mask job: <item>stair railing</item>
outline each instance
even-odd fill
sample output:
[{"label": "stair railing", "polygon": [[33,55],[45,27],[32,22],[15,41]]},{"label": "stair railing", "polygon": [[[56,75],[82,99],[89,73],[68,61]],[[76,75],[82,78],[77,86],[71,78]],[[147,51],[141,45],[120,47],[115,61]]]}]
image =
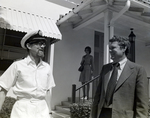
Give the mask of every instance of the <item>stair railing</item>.
[{"label": "stair railing", "polygon": [[[98,79],[100,75],[97,76],[93,78],[95,79],[92,79],[84,84],[78,88],[77,89],[75,84],[72,85],[72,103],[75,103],[76,101],[76,92],[79,91],[79,103],[80,101],[80,90],[88,84],[92,83],[93,82]],[[92,100],[93,98],[93,90],[92,92]]]}]

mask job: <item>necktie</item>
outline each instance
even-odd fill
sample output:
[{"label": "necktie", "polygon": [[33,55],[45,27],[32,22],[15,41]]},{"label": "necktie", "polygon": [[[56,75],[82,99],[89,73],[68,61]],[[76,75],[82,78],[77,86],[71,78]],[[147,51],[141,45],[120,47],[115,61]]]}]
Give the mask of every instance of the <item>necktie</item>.
[{"label": "necktie", "polygon": [[108,105],[112,104],[112,101],[113,95],[116,85],[117,80],[118,70],[119,63],[114,63],[112,66],[113,69],[112,74],[109,81],[107,88],[106,95],[106,105],[110,106]]}]

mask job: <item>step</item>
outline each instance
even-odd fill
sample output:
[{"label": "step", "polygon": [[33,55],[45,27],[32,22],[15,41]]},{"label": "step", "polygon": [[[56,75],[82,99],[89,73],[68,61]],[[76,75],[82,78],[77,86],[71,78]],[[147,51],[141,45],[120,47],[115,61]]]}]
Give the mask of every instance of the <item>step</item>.
[{"label": "step", "polygon": [[[68,97],[68,101],[71,102],[72,102],[72,97]],[[79,97],[76,97],[76,102],[79,102]],[[81,99],[80,98],[80,100],[81,100]]]},{"label": "step", "polygon": [[70,107],[66,106],[57,105],[56,107],[56,111],[58,111],[62,113],[70,115]]},{"label": "step", "polygon": [[[57,105],[56,104],[55,109],[56,110],[52,111],[52,117],[55,118],[70,118],[70,106],[72,105],[71,98],[72,97],[68,97],[68,101],[63,101],[62,100],[61,105]],[[86,104],[92,103],[92,99],[86,100],[84,100],[80,99],[80,103],[82,104],[83,103],[88,103]],[[76,101],[78,101],[79,104],[79,96],[78,98],[77,96]]]},{"label": "step", "polygon": [[70,115],[62,113],[63,112],[57,111],[52,111],[52,117],[55,118],[70,118]]},{"label": "step", "polygon": [[67,106],[69,107],[73,104],[71,102],[67,101],[63,101],[61,102],[62,106]]}]

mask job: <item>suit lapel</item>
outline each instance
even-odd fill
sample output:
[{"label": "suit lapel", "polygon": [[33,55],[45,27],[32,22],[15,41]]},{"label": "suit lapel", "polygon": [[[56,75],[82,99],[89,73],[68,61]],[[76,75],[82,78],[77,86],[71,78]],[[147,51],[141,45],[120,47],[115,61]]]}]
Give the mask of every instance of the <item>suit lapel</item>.
[{"label": "suit lapel", "polygon": [[127,80],[125,79],[128,79],[130,75],[131,75],[133,71],[132,70],[133,67],[130,61],[128,60],[121,74],[117,83],[117,85],[115,91]]},{"label": "suit lapel", "polygon": [[105,67],[104,74],[104,81],[103,79],[104,83],[104,91],[106,92],[109,79],[110,75],[110,72],[112,68],[111,63],[109,64]]}]

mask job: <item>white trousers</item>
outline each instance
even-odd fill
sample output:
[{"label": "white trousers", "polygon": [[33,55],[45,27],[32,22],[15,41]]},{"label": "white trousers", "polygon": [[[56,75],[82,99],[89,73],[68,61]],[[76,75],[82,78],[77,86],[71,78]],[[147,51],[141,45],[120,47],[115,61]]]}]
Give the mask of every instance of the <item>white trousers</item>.
[{"label": "white trousers", "polygon": [[11,114],[11,117],[9,118],[50,118],[49,111],[47,104],[45,100],[29,99],[20,99],[22,100],[17,100],[13,107]]}]

